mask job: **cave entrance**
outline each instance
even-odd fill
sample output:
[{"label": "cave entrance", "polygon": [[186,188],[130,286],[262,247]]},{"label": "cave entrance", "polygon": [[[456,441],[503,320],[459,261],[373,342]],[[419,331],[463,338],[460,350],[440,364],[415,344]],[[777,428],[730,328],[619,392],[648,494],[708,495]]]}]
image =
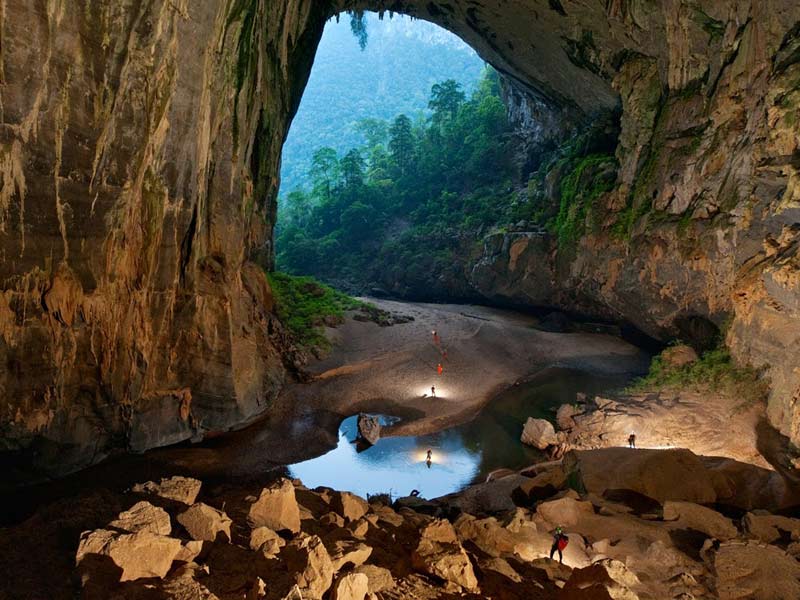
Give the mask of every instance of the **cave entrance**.
[{"label": "cave entrance", "polygon": [[389,19],[370,12],[331,19],[326,26],[306,90],[284,146],[276,239],[276,270],[294,275],[311,275],[348,292],[429,299],[460,296],[466,288],[461,261],[484,232],[514,217],[509,212],[516,194],[509,124],[500,76],[460,38],[434,24],[398,14]]}]

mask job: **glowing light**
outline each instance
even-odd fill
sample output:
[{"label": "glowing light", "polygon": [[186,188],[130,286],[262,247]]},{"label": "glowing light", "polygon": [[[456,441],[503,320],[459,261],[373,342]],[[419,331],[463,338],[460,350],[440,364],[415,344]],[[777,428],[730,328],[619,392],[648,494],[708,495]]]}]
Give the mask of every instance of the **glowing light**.
[{"label": "glowing light", "polygon": [[[449,388],[436,384],[435,387],[436,394],[435,399],[445,399],[450,396],[450,392]],[[432,393],[431,386],[421,386],[415,390],[415,395],[418,397],[427,397],[433,399]]]}]

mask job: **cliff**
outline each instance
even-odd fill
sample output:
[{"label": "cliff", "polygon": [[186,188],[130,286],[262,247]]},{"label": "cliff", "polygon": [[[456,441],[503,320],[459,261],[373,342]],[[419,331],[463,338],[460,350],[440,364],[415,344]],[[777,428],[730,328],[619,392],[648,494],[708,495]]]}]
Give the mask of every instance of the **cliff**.
[{"label": "cliff", "polygon": [[[509,101],[533,156],[540,142],[553,146],[589,122],[617,115],[620,128],[613,187],[564,208],[563,221],[575,235],[571,245],[502,241],[479,263],[497,278],[469,274],[481,294],[590,310],[621,317],[658,336],[673,333],[682,319],[699,317],[728,326],[728,341],[738,358],[768,368],[774,386],[769,411],[773,424],[800,442],[800,379],[795,360],[800,344],[800,301],[797,248],[800,152],[797,126],[800,71],[800,7],[790,0],[699,1],[677,0],[527,0],[500,4],[480,0],[331,2],[304,0],[252,0],[80,2],[5,0],[0,11],[0,122],[0,365],[2,450],[61,472],[96,461],[116,446],[138,450],[240,426],[266,411],[296,359],[271,311],[271,294],[261,269],[270,265],[280,149],[303,90],[326,18],[344,9],[396,10],[430,20],[460,35],[509,80]],[[596,165],[570,173],[577,190],[591,189]]]}]

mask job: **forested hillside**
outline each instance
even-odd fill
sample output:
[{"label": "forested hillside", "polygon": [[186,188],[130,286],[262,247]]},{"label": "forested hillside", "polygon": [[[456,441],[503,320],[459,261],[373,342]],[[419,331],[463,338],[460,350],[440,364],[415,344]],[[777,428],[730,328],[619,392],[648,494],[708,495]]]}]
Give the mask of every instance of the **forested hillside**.
[{"label": "forested hillside", "polygon": [[368,40],[364,50],[360,48],[358,37],[353,35],[349,16],[343,16],[339,22],[332,20],[327,25],[299,111],[293,122],[283,153],[281,199],[297,187],[310,188],[305,177],[316,149],[327,145],[341,153],[366,142],[366,136],[359,123],[363,118],[390,119],[403,112],[412,118],[427,110],[428,95],[433,84],[440,80],[453,79],[461,83],[467,92],[471,92],[480,78],[483,63],[473,50],[450,33],[429,23],[396,15],[379,20],[375,13],[365,13],[364,20]]},{"label": "forested hillside", "polygon": [[464,239],[477,241],[485,227],[513,218],[511,153],[508,148],[509,128],[506,112],[500,96],[497,72],[487,68],[476,90],[469,96],[454,79],[432,85],[428,99],[429,115],[412,118],[401,113],[389,121],[374,119],[363,129],[367,142],[341,153],[330,147],[317,147],[307,176],[310,191],[295,190],[287,196],[277,231],[278,268],[290,273],[311,274],[334,283],[357,287],[392,278],[387,269],[400,269],[404,282],[428,282],[433,274],[447,271],[460,260],[454,254]]}]

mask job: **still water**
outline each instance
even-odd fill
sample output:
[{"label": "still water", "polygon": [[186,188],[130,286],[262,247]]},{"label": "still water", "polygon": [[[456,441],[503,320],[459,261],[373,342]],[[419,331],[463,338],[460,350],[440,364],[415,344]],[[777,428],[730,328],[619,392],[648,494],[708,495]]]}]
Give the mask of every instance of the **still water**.
[{"label": "still water", "polygon": [[[554,419],[555,409],[562,404],[574,402],[576,393],[599,394],[624,386],[628,379],[620,377],[609,378],[563,369],[553,369],[545,372],[528,382],[512,388],[496,398],[472,421],[434,434],[412,437],[389,437],[380,439],[376,445],[359,452],[354,441],[357,436],[357,416],[347,417],[340,425],[338,446],[325,455],[289,466],[290,473],[309,487],[326,486],[355,493],[363,497],[369,494],[388,492],[394,497],[407,495],[416,488],[424,498],[432,498],[457,491],[472,483],[483,480],[491,471],[502,468],[520,469],[542,459],[543,454],[520,443],[520,436],[527,417]],[[430,448],[433,459],[429,467],[425,455]]]}]

